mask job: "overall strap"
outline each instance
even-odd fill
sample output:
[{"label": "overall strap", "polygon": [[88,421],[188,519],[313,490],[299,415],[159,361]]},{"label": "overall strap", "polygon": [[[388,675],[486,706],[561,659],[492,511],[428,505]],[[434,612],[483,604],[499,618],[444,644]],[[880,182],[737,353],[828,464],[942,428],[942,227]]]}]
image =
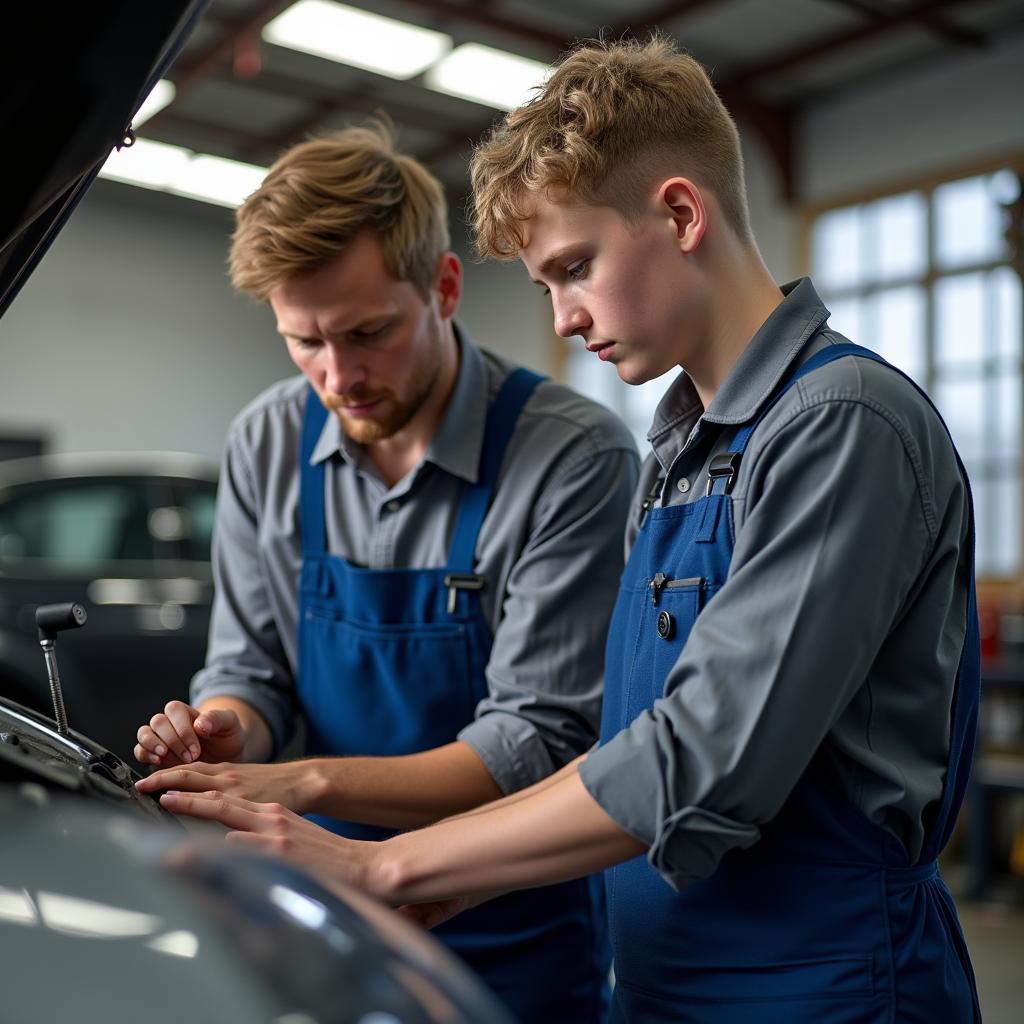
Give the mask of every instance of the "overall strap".
[{"label": "overall strap", "polygon": [[473,574],[477,539],[491,501],[504,456],[523,407],[542,377],[524,368],[518,368],[506,378],[488,412],[481,451],[477,483],[467,486],[461,501],[446,568],[452,573]]},{"label": "overall strap", "polygon": [[308,390],[301,439],[299,464],[300,486],[299,512],[302,552],[304,558],[318,557],[326,553],[325,499],[325,468],[323,464],[311,465],[310,461],[328,414],[311,386]]},{"label": "overall strap", "polygon": [[789,373],[761,409],[756,417],[737,431],[728,450],[713,457],[709,467],[708,493],[730,493],[735,480],[743,453],[755,429],[774,406],[799,379],[827,364],[846,356],[857,355],[888,365],[882,357],[868,349],[851,343],[842,343],[826,347],[816,353]]}]

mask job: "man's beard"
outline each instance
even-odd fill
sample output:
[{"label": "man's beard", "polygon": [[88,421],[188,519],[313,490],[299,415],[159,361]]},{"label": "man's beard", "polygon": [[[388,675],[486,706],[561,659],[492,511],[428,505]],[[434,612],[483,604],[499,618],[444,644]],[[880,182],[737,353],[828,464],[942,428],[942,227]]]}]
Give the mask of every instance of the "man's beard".
[{"label": "man's beard", "polygon": [[[411,376],[411,393],[402,401],[393,390],[388,388],[372,392],[357,386],[342,396],[326,396],[323,403],[336,414],[346,435],[358,443],[367,444],[389,438],[404,428],[417,413],[433,390],[441,371],[441,336],[436,324],[429,326],[430,336],[422,363]],[[345,415],[345,406],[368,404],[380,400],[381,408],[368,417],[351,418]]]}]

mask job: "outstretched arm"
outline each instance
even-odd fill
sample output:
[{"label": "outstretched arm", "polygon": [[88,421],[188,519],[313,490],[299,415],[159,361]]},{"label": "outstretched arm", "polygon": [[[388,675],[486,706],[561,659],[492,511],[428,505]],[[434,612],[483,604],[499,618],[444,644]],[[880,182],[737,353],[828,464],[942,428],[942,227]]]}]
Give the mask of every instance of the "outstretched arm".
[{"label": "outstretched arm", "polygon": [[138,790],[153,793],[169,789],[199,793],[213,791],[250,801],[278,803],[300,814],[313,813],[390,828],[417,828],[499,798],[501,791],[477,754],[466,743],[454,742],[427,752],[395,757],[316,758],[273,764],[195,764],[158,771],[136,783]]},{"label": "outstretched arm", "polygon": [[432,903],[548,884],[585,875],[643,853],[646,846],[618,826],[587,793],[576,770],[568,770],[558,778],[528,792],[467,814],[379,843],[354,842],[325,831],[279,805],[255,803],[217,793],[165,793],[160,801],[168,810],[220,822],[233,830],[228,839],[296,862],[326,881],[352,884],[391,904]]}]

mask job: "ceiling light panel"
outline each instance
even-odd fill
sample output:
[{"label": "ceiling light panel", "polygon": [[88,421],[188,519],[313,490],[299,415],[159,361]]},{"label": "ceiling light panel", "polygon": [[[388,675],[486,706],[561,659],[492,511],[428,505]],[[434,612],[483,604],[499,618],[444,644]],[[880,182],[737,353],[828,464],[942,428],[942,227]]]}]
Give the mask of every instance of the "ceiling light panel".
[{"label": "ceiling light panel", "polygon": [[504,110],[510,110],[523,104],[533,97],[536,89],[544,84],[552,69],[547,64],[476,43],[468,43],[458,47],[427,71],[423,82],[432,89]]},{"label": "ceiling light panel", "polygon": [[236,207],[259,186],[266,173],[266,168],[197,152],[183,148],[139,138],[133,146],[113,151],[100,172],[101,177],[175,194],[231,208]]},{"label": "ceiling light panel", "polygon": [[300,0],[264,27],[262,36],[268,42],[371,71],[397,79],[416,77],[450,51],[453,41],[448,35],[327,0]]}]

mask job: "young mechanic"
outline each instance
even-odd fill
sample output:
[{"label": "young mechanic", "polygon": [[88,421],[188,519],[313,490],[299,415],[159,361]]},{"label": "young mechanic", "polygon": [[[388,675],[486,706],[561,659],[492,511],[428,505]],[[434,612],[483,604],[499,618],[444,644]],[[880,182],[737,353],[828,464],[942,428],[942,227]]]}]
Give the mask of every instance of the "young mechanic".
[{"label": "young mechanic", "polygon": [[[479,349],[453,322],[462,289],[461,266],[449,248],[444,193],[424,167],[395,151],[384,129],[364,128],[301,144],[284,154],[239,212],[230,261],[235,287],[269,304],[301,375],[271,387],[237,416],[227,441],[214,538],[215,598],[206,666],[192,682],[192,706],[174,701],[139,729],[136,755],[144,764],[172,767],[141,782],[139,789],[200,788],[278,802],[351,838],[376,839],[423,825],[531,785],[575,758],[597,740],[602,686],[602,650],[623,559],[622,533],[639,467],[628,430],[602,407]],[[451,922],[441,933],[522,1020],[596,1021],[603,1011],[609,957],[601,880],[595,877],[513,894]],[[305,719],[309,755],[344,755],[265,765],[287,743],[297,710]]]},{"label": "young mechanic", "polygon": [[978,644],[973,592],[973,525],[968,485],[947,432],[927,398],[905,377],[837,334],[809,280],[775,286],[749,231],[738,132],[701,68],[664,41],[583,45],[562,62],[534,101],[508,115],[474,157],[473,180],[479,247],[488,256],[520,257],[533,280],[550,292],[557,332],[577,336],[628,383],[642,383],[682,365],[656,413],[628,536],[632,547],[608,638],[602,745],[547,780],[496,803],[376,846],[344,842],[272,806],[208,794],[165,794],[165,807],[226,823],[232,840],[293,857],[325,876],[354,882],[430,924],[497,892],[573,878],[605,867],[615,961],[614,1015],[617,1020],[730,1024],[965,1022],[980,1019],[973,976],[953,903],[935,865],[963,798],[978,698]]}]

